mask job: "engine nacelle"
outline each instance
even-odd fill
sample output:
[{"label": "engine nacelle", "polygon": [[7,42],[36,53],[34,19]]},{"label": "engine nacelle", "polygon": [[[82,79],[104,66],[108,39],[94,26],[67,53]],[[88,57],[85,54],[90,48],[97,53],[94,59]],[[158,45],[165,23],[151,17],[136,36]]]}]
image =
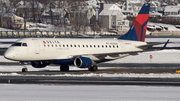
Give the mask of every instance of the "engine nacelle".
[{"label": "engine nacelle", "polygon": [[49,64],[41,61],[32,61],[31,64],[34,68],[43,68],[47,66]]},{"label": "engine nacelle", "polygon": [[75,58],[74,63],[74,65],[80,68],[87,68],[91,66],[92,64],[92,60],[90,58],[84,57],[77,57],[79,58]]}]

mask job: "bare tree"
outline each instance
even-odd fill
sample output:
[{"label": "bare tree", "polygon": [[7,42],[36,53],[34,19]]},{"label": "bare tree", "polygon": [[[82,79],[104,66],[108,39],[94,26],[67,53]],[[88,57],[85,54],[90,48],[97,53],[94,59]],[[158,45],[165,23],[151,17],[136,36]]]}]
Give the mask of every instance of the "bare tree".
[{"label": "bare tree", "polygon": [[33,19],[33,23],[34,22],[36,21],[35,8],[35,0],[33,0],[29,3],[31,3],[31,9],[30,7]]},{"label": "bare tree", "polygon": [[80,20],[78,17],[79,16],[76,16],[70,19],[71,23],[71,25],[73,29],[74,30],[78,33],[77,34],[79,33],[81,27]]},{"label": "bare tree", "polygon": [[48,12],[50,12],[51,24],[54,24],[53,14],[52,9],[53,8],[52,5],[53,5],[51,1],[50,2],[50,11]]},{"label": "bare tree", "polygon": [[91,27],[90,25],[91,30],[93,30],[95,36],[95,32],[99,32],[100,30],[100,28],[97,22],[95,17],[93,19],[92,17],[91,23]]},{"label": "bare tree", "polygon": [[102,34],[103,28],[103,21],[99,19],[98,22],[99,29],[101,34]]},{"label": "bare tree", "polygon": [[82,19],[82,24],[83,30],[82,28],[83,31],[83,35],[84,33],[85,35],[86,29],[89,25],[88,21],[86,19]]},{"label": "bare tree", "polygon": [[2,6],[3,8],[1,9],[5,8],[5,11],[3,12],[7,13],[11,13],[13,8],[13,7],[12,3],[8,2],[4,2],[0,1],[2,2]]},{"label": "bare tree", "polygon": [[74,1],[68,0],[69,3],[72,3],[68,5],[71,7],[68,9],[71,15],[69,16],[71,17],[70,20],[72,28],[73,28],[78,34],[81,29],[85,32],[85,26],[87,26],[87,19],[85,15],[87,14],[83,11],[81,10],[83,9],[79,9],[80,7],[84,8],[82,7],[86,5],[82,5],[84,2],[84,0],[77,0],[73,2]]}]

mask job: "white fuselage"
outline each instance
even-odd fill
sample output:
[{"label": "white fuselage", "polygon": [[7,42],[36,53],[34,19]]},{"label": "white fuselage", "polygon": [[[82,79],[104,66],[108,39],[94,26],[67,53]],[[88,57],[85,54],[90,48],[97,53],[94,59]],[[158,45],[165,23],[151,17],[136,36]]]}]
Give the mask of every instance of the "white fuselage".
[{"label": "white fuselage", "polygon": [[[63,59],[69,59],[74,56],[83,56],[91,58],[94,61],[101,61],[101,59],[113,60],[116,59],[129,55],[129,54],[109,55],[101,57],[97,57],[92,54],[112,53],[121,52],[138,51],[142,51],[142,49],[136,47],[142,45],[146,45],[146,42],[133,41],[123,40],[104,38],[98,38],[100,39],[92,38],[25,38],[17,41],[16,43],[21,43],[21,47],[20,45],[13,45],[4,53],[5,58],[16,61],[34,61]],[[28,45],[23,45],[25,43]]]}]

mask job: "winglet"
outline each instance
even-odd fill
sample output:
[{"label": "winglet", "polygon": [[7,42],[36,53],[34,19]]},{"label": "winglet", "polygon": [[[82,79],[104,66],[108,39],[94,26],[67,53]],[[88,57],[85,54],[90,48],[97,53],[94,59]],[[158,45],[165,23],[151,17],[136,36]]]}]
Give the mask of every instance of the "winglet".
[{"label": "winglet", "polygon": [[164,45],[160,50],[161,50],[165,49],[169,41],[169,38],[166,43]]},{"label": "winglet", "polygon": [[147,26],[149,15],[150,5],[149,3],[145,3],[142,7],[134,21],[133,24],[129,30],[126,34],[118,38],[119,39],[128,40],[139,41],[143,41],[144,43],[145,39]]}]

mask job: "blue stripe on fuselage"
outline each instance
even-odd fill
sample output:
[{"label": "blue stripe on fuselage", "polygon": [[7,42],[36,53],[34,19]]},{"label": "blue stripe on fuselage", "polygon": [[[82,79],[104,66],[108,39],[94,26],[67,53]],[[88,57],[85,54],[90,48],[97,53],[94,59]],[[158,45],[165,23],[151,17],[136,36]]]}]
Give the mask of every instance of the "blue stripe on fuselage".
[{"label": "blue stripe on fuselage", "polygon": [[58,64],[74,64],[74,59],[56,59],[51,61],[53,62],[51,63]]}]

